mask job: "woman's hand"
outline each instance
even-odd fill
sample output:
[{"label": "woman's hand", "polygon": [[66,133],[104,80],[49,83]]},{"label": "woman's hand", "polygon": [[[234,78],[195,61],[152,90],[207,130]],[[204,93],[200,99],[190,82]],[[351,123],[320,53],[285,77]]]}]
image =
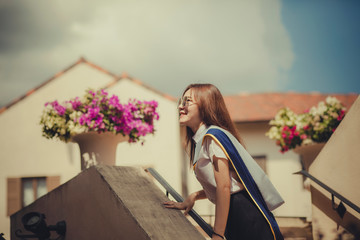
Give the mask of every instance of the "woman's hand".
[{"label": "woman's hand", "polygon": [[168,202],[164,202],[163,204],[166,208],[175,209],[181,210],[185,210],[187,206],[186,206],[185,202],[181,202],[167,201]]},{"label": "woman's hand", "polygon": [[[199,196],[199,192],[195,192],[195,193],[190,194],[185,200],[184,202],[180,202],[168,201],[163,203],[166,208],[174,209],[185,210],[184,214],[187,215],[188,213],[193,207],[198,196]],[[202,192],[201,190],[200,192]]]}]

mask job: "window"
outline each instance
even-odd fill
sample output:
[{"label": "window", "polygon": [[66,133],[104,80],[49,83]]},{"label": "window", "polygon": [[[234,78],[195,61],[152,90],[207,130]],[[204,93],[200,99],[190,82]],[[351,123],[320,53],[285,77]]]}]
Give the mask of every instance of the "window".
[{"label": "window", "polygon": [[26,207],[34,201],[47,193],[46,180],[45,176],[40,178],[22,178],[22,207]]},{"label": "window", "polygon": [[52,177],[37,177],[15,178],[7,178],[7,203],[8,201],[7,210],[8,217],[9,216],[22,208],[27,206],[37,199],[49,192],[55,188],[60,184],[60,176],[54,176]]},{"label": "window", "polygon": [[259,156],[252,156],[254,159],[262,169],[265,173],[267,173],[266,168],[266,157],[265,155],[261,155]]}]

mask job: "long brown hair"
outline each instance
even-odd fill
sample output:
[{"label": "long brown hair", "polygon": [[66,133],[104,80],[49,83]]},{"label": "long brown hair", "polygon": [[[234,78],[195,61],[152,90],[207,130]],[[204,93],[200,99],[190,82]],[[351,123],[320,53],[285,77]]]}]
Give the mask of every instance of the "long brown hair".
[{"label": "long brown hair", "polygon": [[[233,122],[227,109],[222,95],[218,88],[211,84],[190,84],[183,92],[182,97],[189,89],[193,94],[195,100],[199,109],[201,119],[203,123],[207,126],[214,125],[222,128],[228,131],[243,145],[243,142]],[[192,138],[195,133],[188,127],[186,127],[186,149],[188,150],[191,164],[193,163],[195,150],[195,144]]]}]

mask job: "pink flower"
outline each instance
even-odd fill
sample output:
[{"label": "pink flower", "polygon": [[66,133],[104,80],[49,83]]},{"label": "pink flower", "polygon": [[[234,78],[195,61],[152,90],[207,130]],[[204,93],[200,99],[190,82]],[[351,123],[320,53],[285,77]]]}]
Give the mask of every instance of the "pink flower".
[{"label": "pink flower", "polygon": [[288,146],[283,146],[281,150],[279,151],[282,153],[284,153],[289,150]]},{"label": "pink flower", "polygon": [[64,115],[66,110],[66,108],[60,105],[57,106],[53,108],[57,111],[60,116]]},{"label": "pink flower", "polygon": [[340,121],[344,118],[345,114],[345,111],[342,109],[340,112],[338,117],[337,118],[338,121]]},{"label": "pink flower", "polygon": [[119,104],[120,105],[118,96],[114,95],[110,97],[109,101],[109,105],[114,107],[115,108],[119,108]]},{"label": "pink flower", "polygon": [[92,95],[94,97],[95,97],[96,93],[90,90],[87,92]]},{"label": "pink flower", "polygon": [[[129,136],[129,142],[136,142],[149,133],[154,133],[154,128],[153,121],[159,119],[159,115],[156,109],[159,104],[155,101],[141,101],[134,99],[130,100],[127,104],[121,104],[118,97],[115,94],[108,98],[108,94],[103,88],[102,90],[96,91],[88,90],[85,101],[81,101],[78,97],[74,98],[64,103],[72,104],[68,109],[64,106],[60,105],[57,101],[47,102],[45,106],[51,105],[48,111],[48,115],[54,114],[54,113],[64,118],[66,122],[73,121],[83,126],[91,131],[104,132],[108,131],[112,132],[121,133]],[[73,136],[64,136],[55,129],[50,129],[46,135],[50,137],[58,137],[66,141]],[[76,111],[78,112],[71,117],[68,117]]]},{"label": "pink flower", "polygon": [[57,100],[56,100],[52,102],[48,102],[44,105],[47,106],[50,104],[55,111],[61,116],[63,116],[65,114],[66,110],[67,109],[63,106],[59,104]]},{"label": "pink flower", "polygon": [[153,112],[153,108],[152,108],[148,106],[144,109],[144,113],[148,115],[149,114]]},{"label": "pink flower", "polygon": [[307,135],[306,134],[302,134],[300,137],[302,140],[307,139]]},{"label": "pink flower", "polygon": [[102,88],[101,93],[103,96],[107,96],[109,94],[103,89]]},{"label": "pink flower", "polygon": [[68,101],[71,103],[72,107],[74,110],[78,110],[78,109],[81,105],[82,104],[80,100],[79,101],[79,97],[77,97],[73,100]]}]

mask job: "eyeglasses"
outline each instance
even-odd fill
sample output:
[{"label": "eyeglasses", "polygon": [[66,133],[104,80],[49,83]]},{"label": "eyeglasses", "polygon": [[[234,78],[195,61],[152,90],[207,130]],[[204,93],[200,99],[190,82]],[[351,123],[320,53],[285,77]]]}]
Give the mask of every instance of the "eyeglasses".
[{"label": "eyeglasses", "polygon": [[191,97],[186,96],[182,98],[179,98],[178,103],[178,108],[182,107],[182,108],[191,106],[191,105],[195,104],[191,98]]}]

